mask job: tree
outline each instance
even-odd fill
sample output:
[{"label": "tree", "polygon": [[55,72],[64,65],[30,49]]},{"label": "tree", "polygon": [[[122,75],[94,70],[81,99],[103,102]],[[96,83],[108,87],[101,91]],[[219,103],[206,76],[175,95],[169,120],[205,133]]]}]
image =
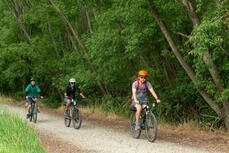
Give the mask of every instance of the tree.
[{"label": "tree", "polygon": [[[178,60],[190,78],[194,84],[195,85],[197,86],[196,74],[194,72],[187,62],[185,61],[178,48],[173,40],[169,31],[163,22],[160,18],[154,5],[152,7],[152,12],[156,20],[169,44]],[[221,105],[217,104],[213,97],[211,97],[206,93],[205,89],[200,89],[199,91],[202,96],[205,100],[217,114],[221,120],[222,118],[227,128],[229,128],[229,105],[228,101],[222,101],[223,105],[220,109]],[[214,63],[208,50],[205,50],[205,51],[202,55],[204,63],[206,64],[213,80],[219,92],[221,92],[225,89],[220,78],[219,73],[215,64]],[[187,7],[187,11],[193,24],[194,29],[193,31],[201,25],[201,22],[197,14],[192,1],[190,0],[182,0],[183,4]]]}]

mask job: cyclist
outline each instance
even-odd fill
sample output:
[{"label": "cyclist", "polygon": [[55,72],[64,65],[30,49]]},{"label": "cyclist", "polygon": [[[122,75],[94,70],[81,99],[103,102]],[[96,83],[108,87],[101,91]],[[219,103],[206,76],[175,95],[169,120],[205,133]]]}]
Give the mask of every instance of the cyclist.
[{"label": "cyclist", "polygon": [[[82,98],[86,98],[82,92],[80,90],[78,86],[76,86],[75,82],[76,84],[76,82],[75,78],[71,78],[69,81],[69,83],[66,88],[64,94],[64,98],[65,96],[64,100],[64,104],[66,107],[67,109],[71,104],[71,98],[75,99],[76,101],[75,97],[75,93],[78,93]],[[65,111],[64,113],[66,113]]]},{"label": "cyclist", "polygon": [[149,90],[152,95],[156,100],[157,103],[160,103],[160,99],[159,99],[150,82],[146,80],[148,75],[147,71],[145,70],[140,70],[138,73],[138,79],[135,80],[132,84],[132,101],[136,108],[137,109],[136,114],[136,123],[135,130],[140,130],[141,128],[141,123],[139,121],[140,115],[142,110],[145,106],[145,102],[147,101],[147,89]]},{"label": "cyclist", "polygon": [[[41,91],[39,87],[36,83],[34,78],[31,78],[30,80],[30,84],[28,84],[25,90],[27,102],[28,106],[27,104],[27,119],[30,115],[30,112],[31,106],[33,99],[31,98],[35,98],[34,101],[36,101],[38,107],[38,105],[37,96],[40,95],[42,99],[43,97]],[[39,107],[38,108],[38,112],[40,112]]]}]

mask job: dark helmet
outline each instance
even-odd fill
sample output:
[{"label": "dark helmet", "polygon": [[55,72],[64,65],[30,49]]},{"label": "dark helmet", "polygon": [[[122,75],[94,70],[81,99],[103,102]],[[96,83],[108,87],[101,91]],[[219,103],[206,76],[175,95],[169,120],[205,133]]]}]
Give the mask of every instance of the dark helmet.
[{"label": "dark helmet", "polygon": [[30,82],[35,81],[35,80],[36,79],[32,78],[31,77]]}]

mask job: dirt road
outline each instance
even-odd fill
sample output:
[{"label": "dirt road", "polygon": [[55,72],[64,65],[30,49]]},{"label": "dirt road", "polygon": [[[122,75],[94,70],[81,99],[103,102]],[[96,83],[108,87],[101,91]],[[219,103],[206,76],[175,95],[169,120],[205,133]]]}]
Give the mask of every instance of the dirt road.
[{"label": "dirt road", "polygon": [[[54,140],[57,140],[78,148],[78,151],[84,153],[137,153],[141,152],[146,153],[199,153],[222,153],[219,151],[213,151],[208,148],[197,148],[184,145],[178,143],[174,143],[168,142],[158,139],[153,143],[148,142],[145,136],[143,134],[140,139],[133,139],[129,131],[128,127],[121,127],[123,126],[115,127],[117,122],[113,122],[113,125],[108,125],[102,121],[99,122],[87,119],[90,114],[85,115],[84,113],[82,125],[79,130],[74,129],[72,126],[68,128],[64,125],[63,117],[57,113],[51,112],[46,112],[44,111],[39,114],[38,118],[38,122],[36,124],[30,123],[38,132],[48,135]],[[0,110],[6,109],[18,114],[24,119],[26,114],[25,107],[16,107],[18,106],[10,107],[5,104],[0,104]]]}]

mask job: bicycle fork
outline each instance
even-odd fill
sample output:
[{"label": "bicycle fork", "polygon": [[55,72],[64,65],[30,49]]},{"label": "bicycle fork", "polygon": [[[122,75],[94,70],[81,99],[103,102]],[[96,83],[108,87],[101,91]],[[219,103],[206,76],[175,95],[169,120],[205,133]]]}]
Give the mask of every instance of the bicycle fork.
[{"label": "bicycle fork", "polygon": [[73,116],[74,108],[72,107],[70,107],[70,115],[71,119]]}]

